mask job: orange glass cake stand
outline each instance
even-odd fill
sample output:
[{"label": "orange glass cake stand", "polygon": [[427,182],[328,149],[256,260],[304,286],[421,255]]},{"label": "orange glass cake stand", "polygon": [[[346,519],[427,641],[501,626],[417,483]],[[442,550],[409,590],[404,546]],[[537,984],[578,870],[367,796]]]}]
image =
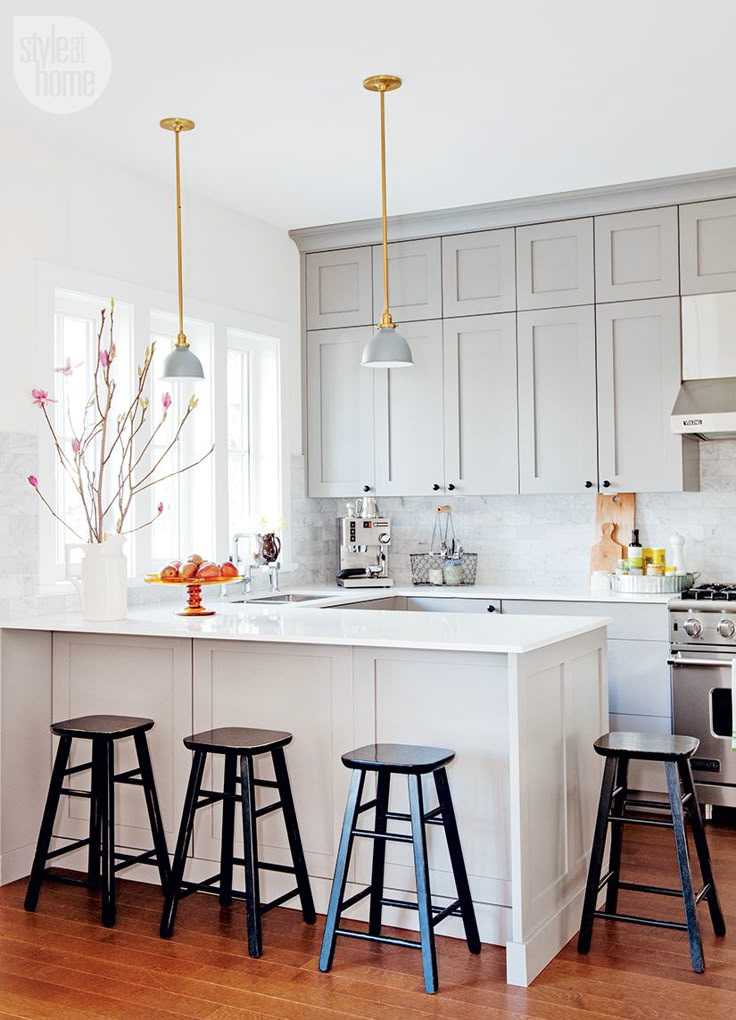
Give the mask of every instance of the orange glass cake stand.
[{"label": "orange glass cake stand", "polygon": [[187,617],[192,616],[206,616],[215,615],[216,611],[205,608],[202,604],[201,588],[206,585],[221,585],[242,580],[242,576],[226,576],[212,579],[194,578],[162,578],[157,574],[145,575],[144,580],[148,583],[158,583],[172,585],[187,585],[187,603],[186,608],[176,611],[176,614]]}]

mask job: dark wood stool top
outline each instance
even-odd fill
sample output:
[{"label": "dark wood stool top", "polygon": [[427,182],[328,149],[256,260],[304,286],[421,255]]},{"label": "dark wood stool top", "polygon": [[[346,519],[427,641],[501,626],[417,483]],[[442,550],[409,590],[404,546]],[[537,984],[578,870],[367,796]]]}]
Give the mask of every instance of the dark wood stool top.
[{"label": "dark wood stool top", "polygon": [[654,734],[635,732],[611,732],[598,738],[593,745],[596,752],[605,757],[627,757],[636,759],[662,761],[675,761],[690,758],[699,747],[699,740],[694,737],[682,735]]},{"label": "dark wood stool top", "polygon": [[343,754],[342,761],[346,767],[374,771],[384,771],[417,775],[432,772],[452,761],[456,753],[451,749],[417,745],[380,743],[367,745]]},{"label": "dark wood stool top", "polygon": [[185,737],[183,742],[187,748],[213,753],[225,753],[234,752],[242,754],[261,754],[289,744],[294,737],[289,732],[245,727],[220,727]]},{"label": "dark wood stool top", "polygon": [[115,715],[90,715],[53,723],[50,727],[52,733],[59,736],[69,736],[79,738],[92,738],[96,736],[102,736],[117,739],[148,731],[154,726],[154,721],[150,718]]}]

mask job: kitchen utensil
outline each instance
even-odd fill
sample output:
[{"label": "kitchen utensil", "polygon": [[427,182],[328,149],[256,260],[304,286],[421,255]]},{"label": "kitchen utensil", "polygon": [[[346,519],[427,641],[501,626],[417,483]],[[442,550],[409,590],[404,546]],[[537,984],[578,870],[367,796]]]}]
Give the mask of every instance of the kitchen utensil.
[{"label": "kitchen utensil", "polygon": [[601,571],[614,572],[619,559],[625,555],[625,550],[623,546],[613,540],[614,525],[611,521],[601,524],[601,539],[591,547],[590,572]]},{"label": "kitchen utensil", "polygon": [[355,502],[355,510],[358,517],[365,519],[379,517],[376,498],[372,496],[359,497]]},{"label": "kitchen utensil", "polygon": [[601,493],[596,496],[596,510],[594,532],[596,539],[601,533],[602,526],[609,521],[614,525],[613,539],[618,542],[627,543],[635,526],[635,493],[623,493],[605,494]]}]

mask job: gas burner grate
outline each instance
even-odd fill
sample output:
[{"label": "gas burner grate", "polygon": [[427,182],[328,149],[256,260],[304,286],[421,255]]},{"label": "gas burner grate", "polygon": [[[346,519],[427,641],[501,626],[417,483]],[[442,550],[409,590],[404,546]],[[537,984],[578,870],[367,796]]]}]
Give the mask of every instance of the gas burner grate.
[{"label": "gas burner grate", "polygon": [[706,601],[721,601],[736,602],[736,583],[722,583],[714,584],[704,584],[683,590],[680,595],[683,600]]}]

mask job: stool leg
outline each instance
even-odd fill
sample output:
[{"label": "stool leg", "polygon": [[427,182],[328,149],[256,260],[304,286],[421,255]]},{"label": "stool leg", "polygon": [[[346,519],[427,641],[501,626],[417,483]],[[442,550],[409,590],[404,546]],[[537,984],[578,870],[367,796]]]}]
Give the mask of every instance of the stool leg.
[{"label": "stool leg", "polygon": [[100,821],[102,833],[102,924],[106,927],[112,927],[115,922],[116,909],[115,900],[115,833],[114,829],[115,819],[114,796],[115,792],[114,781],[114,743],[112,739],[105,739],[100,753],[104,763],[104,780],[101,787],[100,810]]},{"label": "stool leg", "polygon": [[229,906],[232,902],[233,860],[234,852],[234,830],[237,759],[237,754],[233,753],[225,753],[224,770],[222,812],[219,901],[222,906]]},{"label": "stool leg", "polygon": [[261,908],[259,882],[256,808],[255,791],[252,758],[245,754],[241,754],[240,762],[243,827],[246,913],[248,948],[249,956],[256,958],[262,956]]},{"label": "stool leg", "polygon": [[587,953],[590,948],[594,916],[599,890],[600,876],[604,854],[611,801],[617,767],[615,757],[606,757],[590,861],[577,948],[579,953]]},{"label": "stool leg", "polygon": [[319,960],[319,970],[325,972],[331,969],[335,948],[337,927],[339,923],[353,841],[353,832],[356,822],[365,779],[365,772],[361,769],[354,769],[352,774],[343,822],[323,935]]},{"label": "stool leg", "polygon": [[68,736],[62,736],[59,740],[38,839],[24,904],[25,910],[34,911],[37,905],[56,814],[58,806],[71,746],[72,738]]},{"label": "stool leg", "polygon": [[279,789],[279,794],[288,839],[305,923],[314,924],[316,920],[316,914],[295,809],[285,756],[283,748],[275,748],[271,751],[274,770]]},{"label": "stool leg", "polygon": [[681,885],[688,936],[692,969],[700,974],[705,969],[689,860],[685,830],[678,769],[676,761],[667,761],[664,763],[671,810],[676,853]]},{"label": "stool leg", "polygon": [[206,758],[206,752],[199,750],[194,752],[185,799],[171,874],[160,926],[160,935],[164,938],[170,937],[173,931],[181,887],[195,816]]},{"label": "stool leg", "polygon": [[[616,913],[617,909],[620,877],[623,834],[625,827],[623,823],[614,823],[611,828],[611,841],[609,861],[609,868],[611,875],[607,885],[605,908],[606,913]],[[628,772],[629,758],[623,755],[618,760],[615,788],[620,790],[619,794],[612,796],[611,815],[618,817],[623,817],[625,809],[625,802],[627,794]]]},{"label": "stool leg", "polygon": [[156,789],[154,777],[147,740],[145,732],[136,732],[134,737],[138,761],[141,772],[141,776],[149,821],[159,872],[162,892],[165,896],[171,876],[168,851]]},{"label": "stool leg", "polygon": [[422,962],[425,990],[429,993],[436,993],[438,982],[434,935],[427,852],[421,777],[416,775],[408,775],[409,799],[419,920]]},{"label": "stool leg", "polygon": [[689,760],[685,759],[679,761],[678,766],[681,781],[685,792],[691,794],[688,810],[695,844],[698,856],[703,883],[710,887],[706,897],[715,934],[719,936],[725,935],[726,927],[713,875],[708,845],[700,808],[694,784]]},{"label": "stool leg", "polygon": [[455,881],[468,947],[472,953],[480,953],[481,946],[473,902],[468,880],[451,793],[445,767],[434,771],[434,778],[439,804],[442,810],[442,817],[447,844]]},{"label": "stool leg", "polygon": [[98,889],[100,885],[101,869],[101,803],[104,792],[104,783],[105,765],[103,741],[98,738],[92,738],[92,753],[90,813],[88,860],[88,884],[91,888]]},{"label": "stool leg", "polygon": [[[382,839],[375,839],[373,847],[369,923],[368,931],[370,935],[380,935],[382,919],[382,900],[384,892],[384,880],[386,841]],[[386,771],[378,773],[377,786],[374,832],[384,834],[387,830],[387,819],[386,814],[389,804],[390,782],[390,773]]]}]

